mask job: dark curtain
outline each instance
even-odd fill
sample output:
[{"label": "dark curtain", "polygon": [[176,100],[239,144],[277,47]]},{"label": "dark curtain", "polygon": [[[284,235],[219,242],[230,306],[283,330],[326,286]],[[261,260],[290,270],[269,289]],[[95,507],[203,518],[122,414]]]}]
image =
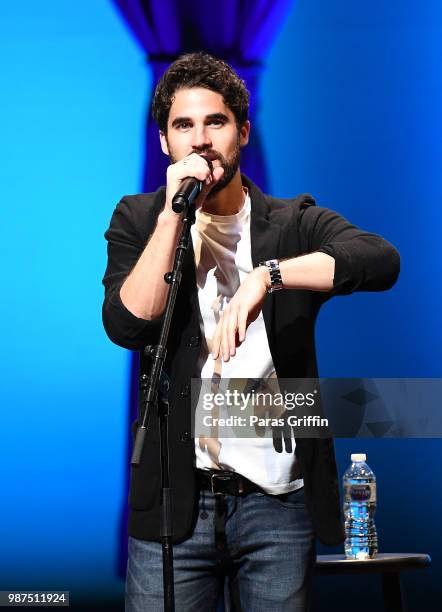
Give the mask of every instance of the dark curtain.
[{"label": "dark curtain", "polygon": [[[268,185],[258,126],[254,124],[259,103],[258,94],[258,84],[266,52],[294,0],[223,0],[217,3],[197,0],[113,0],[132,33],[146,54],[153,73],[153,86],[171,62],[185,52],[204,51],[227,61],[243,77],[251,94],[250,118],[252,125],[250,142],[241,152],[241,169],[265,191]],[[142,187],[144,191],[154,191],[163,183],[168,160],[160,150],[158,135],[158,128],[150,118],[150,103],[147,114],[145,167]],[[127,552],[126,547],[126,500],[124,500],[124,509],[121,524],[121,545],[118,566],[118,575],[125,576]],[[132,360],[130,390],[130,422],[136,417],[136,400],[138,373],[136,354]]]}]

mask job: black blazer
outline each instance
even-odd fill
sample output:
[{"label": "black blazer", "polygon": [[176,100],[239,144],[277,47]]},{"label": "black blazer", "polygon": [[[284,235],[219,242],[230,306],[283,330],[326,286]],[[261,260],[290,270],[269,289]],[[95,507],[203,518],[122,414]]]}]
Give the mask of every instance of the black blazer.
[{"label": "black blazer", "polygon": [[[248,187],[251,198],[251,248],[253,266],[266,259],[291,257],[317,251],[327,253],[335,258],[335,277],[332,291],[327,293],[299,290],[283,290],[267,296],[263,306],[263,314],[275,370],[279,378],[313,378],[318,375],[315,352],[314,325],[320,306],[333,295],[349,294],[355,291],[377,291],[389,289],[396,281],[399,271],[399,255],[392,245],[379,236],[360,230],[333,211],[315,206],[314,199],[308,195],[282,200],[265,195],[243,175],[243,184]],[[190,379],[195,373],[201,340],[193,248],[186,254],[182,281],[178,294],[175,318],[171,327],[165,369],[171,379],[169,433],[171,452],[171,482],[173,490],[172,504],[174,542],[190,537],[195,520],[198,494],[194,469],[195,459],[194,442],[190,434]],[[155,227],[157,217],[164,205],[165,191],[163,186],[155,193],[124,197],[117,206],[105,236],[108,241],[108,263],[104,278],[105,296],[103,307],[103,323],[109,338],[117,344],[132,350],[140,350],[141,372],[147,367],[141,351],[145,345],[154,343],[158,337],[162,319],[146,321],[133,315],[122,304],[119,293],[120,287],[138,259]],[[336,465],[332,439],[296,438],[296,450],[304,480],[306,502],[317,535],[324,544],[335,545],[343,540]],[[140,466],[131,468],[129,535],[146,540],[160,540],[160,475],[158,431],[156,425],[149,428]]]}]

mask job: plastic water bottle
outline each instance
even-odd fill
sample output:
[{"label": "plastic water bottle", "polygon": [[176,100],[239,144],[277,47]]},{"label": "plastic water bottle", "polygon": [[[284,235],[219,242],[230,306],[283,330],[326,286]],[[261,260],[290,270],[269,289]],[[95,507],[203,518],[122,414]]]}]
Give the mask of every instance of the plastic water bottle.
[{"label": "plastic water bottle", "polygon": [[345,556],[349,559],[368,559],[376,556],[378,549],[377,533],[374,521],[374,516],[376,508],[376,479],[374,474],[367,464],[365,454],[351,454],[351,464],[343,475],[344,499],[345,534]]}]

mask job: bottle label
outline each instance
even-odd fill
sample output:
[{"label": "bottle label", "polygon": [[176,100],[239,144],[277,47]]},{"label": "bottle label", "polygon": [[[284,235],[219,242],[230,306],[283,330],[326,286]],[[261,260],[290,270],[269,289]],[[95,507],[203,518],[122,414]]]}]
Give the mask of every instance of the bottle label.
[{"label": "bottle label", "polygon": [[376,483],[369,484],[344,484],[344,498],[346,502],[357,501],[372,502],[376,502]]}]

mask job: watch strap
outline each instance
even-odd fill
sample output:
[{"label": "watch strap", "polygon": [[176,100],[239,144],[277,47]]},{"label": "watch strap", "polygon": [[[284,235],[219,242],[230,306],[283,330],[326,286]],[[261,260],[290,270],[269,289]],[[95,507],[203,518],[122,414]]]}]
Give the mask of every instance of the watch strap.
[{"label": "watch strap", "polygon": [[272,293],[275,291],[283,289],[282,277],[281,276],[279,264],[279,260],[275,259],[264,261],[259,263],[259,266],[266,266],[269,271],[271,284],[269,290],[268,288],[268,293]]}]

